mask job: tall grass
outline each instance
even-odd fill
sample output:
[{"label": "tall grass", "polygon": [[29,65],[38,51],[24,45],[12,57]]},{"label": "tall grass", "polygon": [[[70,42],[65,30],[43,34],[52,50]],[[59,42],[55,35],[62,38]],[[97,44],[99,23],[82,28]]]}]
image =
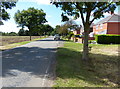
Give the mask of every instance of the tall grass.
[{"label": "tall grass", "polygon": [[[82,55],[82,51],[83,45],[78,43],[68,42],[66,42],[64,46],[65,47],[62,47],[58,48],[57,56],[57,60],[56,75],[57,76],[54,87],[117,87],[119,83],[118,78],[119,76],[118,71],[118,61],[119,61],[117,53],[115,54],[108,55],[113,51],[109,51],[110,47],[115,53],[115,51],[117,52],[117,45],[97,45],[98,44],[91,45],[92,47],[92,49],[90,53],[90,60],[86,62],[82,60],[81,59]],[[103,49],[104,47],[104,51]]]}]

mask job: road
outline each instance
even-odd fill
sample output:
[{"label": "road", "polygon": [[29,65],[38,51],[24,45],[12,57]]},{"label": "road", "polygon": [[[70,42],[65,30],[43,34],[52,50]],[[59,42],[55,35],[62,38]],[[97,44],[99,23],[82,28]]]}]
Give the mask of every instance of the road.
[{"label": "road", "polygon": [[2,83],[3,87],[51,87],[53,84],[53,80],[55,72],[55,62],[56,48],[62,44],[64,43],[61,41],[55,41],[54,42],[53,37],[49,37],[42,40],[35,41],[27,44],[20,47],[15,48],[10,50],[8,50],[2,53]]}]

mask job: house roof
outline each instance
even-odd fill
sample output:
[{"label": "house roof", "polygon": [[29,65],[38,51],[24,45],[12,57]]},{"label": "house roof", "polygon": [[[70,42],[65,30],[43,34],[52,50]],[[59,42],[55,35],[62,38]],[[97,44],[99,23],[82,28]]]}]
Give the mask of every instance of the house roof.
[{"label": "house roof", "polygon": [[90,26],[91,29],[94,25],[94,24],[93,22]]},{"label": "house roof", "polygon": [[120,15],[115,14],[111,14],[113,15],[107,17],[95,24],[95,25],[102,24],[108,22],[120,22]]}]

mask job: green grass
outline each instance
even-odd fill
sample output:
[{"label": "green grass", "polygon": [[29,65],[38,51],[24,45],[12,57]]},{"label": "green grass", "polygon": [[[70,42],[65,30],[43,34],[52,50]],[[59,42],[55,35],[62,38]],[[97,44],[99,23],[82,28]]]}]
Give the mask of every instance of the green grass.
[{"label": "green grass", "polygon": [[[22,42],[21,42],[10,44],[0,47],[0,50],[3,51],[8,49],[15,48],[15,47],[23,45],[31,42],[31,41],[24,41]],[[45,38],[47,37],[43,37],[39,38],[33,39],[31,40],[33,41],[38,40],[40,40]]]},{"label": "green grass", "polygon": [[[109,54],[103,51],[110,49],[111,47],[113,51],[117,49],[117,45],[99,45],[93,44],[89,46],[92,46],[92,49],[90,53],[90,58],[91,60],[87,62],[81,60],[82,54],[82,44],[70,42],[68,40],[66,43],[65,41],[64,47],[62,47],[58,48],[57,55],[57,59],[56,74],[57,78],[56,78],[54,87],[115,87],[117,86],[118,76],[118,57],[116,54],[110,55],[106,55]],[[98,50],[102,48],[104,48],[104,50],[101,50],[101,53],[100,50]]]}]

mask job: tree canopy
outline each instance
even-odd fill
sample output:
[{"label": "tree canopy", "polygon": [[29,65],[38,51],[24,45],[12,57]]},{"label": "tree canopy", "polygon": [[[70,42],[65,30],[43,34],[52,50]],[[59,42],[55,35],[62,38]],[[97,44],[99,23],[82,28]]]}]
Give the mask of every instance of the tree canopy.
[{"label": "tree canopy", "polygon": [[68,20],[70,21],[67,21],[62,25],[60,27],[57,31],[58,33],[62,35],[67,36],[68,34],[69,32],[70,34],[71,30],[80,29],[80,26],[76,24],[77,23],[73,20]]},{"label": "tree canopy", "polygon": [[16,1],[16,2],[12,2],[8,1],[8,3],[7,0],[6,1],[6,2],[0,2],[0,10],[1,14],[0,15],[1,19],[0,20],[6,20],[10,19],[10,16],[8,12],[7,13],[7,9],[11,9],[16,6],[16,5],[17,0]]},{"label": "tree canopy", "polygon": [[44,27],[44,31],[45,35],[50,35],[51,33],[51,32],[55,29],[48,24],[45,24]]},{"label": "tree canopy", "polygon": [[67,21],[69,20],[68,16],[74,16],[75,19],[79,18],[80,17],[81,17],[83,26],[84,28],[84,41],[83,54],[83,58],[81,59],[87,60],[89,59],[88,54],[89,53],[88,50],[88,41],[90,26],[93,22],[93,21],[102,17],[104,17],[104,13],[109,12],[114,12],[115,8],[116,10],[117,5],[120,5],[120,2],[115,2],[112,0],[111,0],[108,2],[98,2],[100,1],[92,2],[74,2],[74,0],[71,0],[71,2],[62,2],[62,0],[59,0],[59,2],[52,2],[56,7],[60,7],[61,9],[61,10],[65,11],[61,14],[62,18],[62,21]]},{"label": "tree canopy", "polygon": [[41,24],[36,27],[36,30],[33,31],[36,31],[37,30],[36,34],[37,33],[40,35],[50,35],[53,30],[54,32],[54,28],[48,24]]},{"label": "tree canopy", "polygon": [[46,17],[45,19],[46,14],[42,9],[38,10],[40,9],[34,9],[36,8],[33,7],[29,8],[26,10],[19,11],[18,9],[17,14],[16,12],[14,18],[17,24],[22,27],[26,27],[24,26],[28,27],[30,36],[30,41],[31,39],[31,34],[32,30],[34,30],[38,28],[40,24],[43,24],[47,22]]}]

